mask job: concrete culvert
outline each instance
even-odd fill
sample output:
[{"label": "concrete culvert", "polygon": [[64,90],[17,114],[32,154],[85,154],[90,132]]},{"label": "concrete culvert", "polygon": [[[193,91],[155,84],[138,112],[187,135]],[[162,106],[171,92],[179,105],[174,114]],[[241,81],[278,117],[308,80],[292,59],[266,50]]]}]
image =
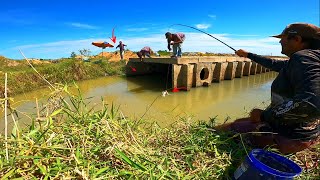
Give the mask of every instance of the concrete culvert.
[{"label": "concrete culvert", "polygon": [[203,68],[200,73],[200,78],[201,80],[205,80],[208,79],[209,75],[209,69],[207,68]]}]

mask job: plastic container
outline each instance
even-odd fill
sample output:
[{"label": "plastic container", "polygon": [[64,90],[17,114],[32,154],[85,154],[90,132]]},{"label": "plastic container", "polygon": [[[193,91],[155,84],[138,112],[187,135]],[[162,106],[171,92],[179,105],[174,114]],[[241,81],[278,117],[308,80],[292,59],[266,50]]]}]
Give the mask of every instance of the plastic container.
[{"label": "plastic container", "polygon": [[234,179],[239,180],[289,180],[301,174],[302,170],[300,166],[285,157],[275,153],[270,152],[260,149],[253,149],[242,163],[234,173]]}]

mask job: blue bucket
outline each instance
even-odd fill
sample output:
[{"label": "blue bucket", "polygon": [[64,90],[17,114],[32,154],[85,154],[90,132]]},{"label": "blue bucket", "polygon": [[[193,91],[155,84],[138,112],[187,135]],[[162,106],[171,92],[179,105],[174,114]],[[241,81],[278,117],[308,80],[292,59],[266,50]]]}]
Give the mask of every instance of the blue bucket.
[{"label": "blue bucket", "polygon": [[258,180],[265,180],[269,179],[276,180],[282,180],[293,179],[297,176],[301,174],[302,170],[300,166],[283,156],[271,152],[265,151],[261,149],[253,149],[250,153],[234,173],[234,179],[239,180],[247,180],[251,179]]}]

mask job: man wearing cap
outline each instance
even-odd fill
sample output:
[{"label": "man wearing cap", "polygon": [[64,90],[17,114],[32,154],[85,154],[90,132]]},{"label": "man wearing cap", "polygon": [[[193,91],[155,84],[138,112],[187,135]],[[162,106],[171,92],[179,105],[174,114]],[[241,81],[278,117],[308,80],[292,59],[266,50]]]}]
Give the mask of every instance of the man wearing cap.
[{"label": "man wearing cap", "polygon": [[295,23],[287,26],[282,33],[272,37],[281,38],[280,43],[282,47],[281,53],[288,56],[290,60],[275,60],[254,54],[241,49],[235,52],[238,56],[248,58],[257,63],[263,66],[279,73],[273,82],[271,88],[271,104],[265,110],[257,109],[252,110],[249,117],[236,120],[232,123],[222,125],[216,129],[230,130],[241,133],[250,132],[258,132],[249,136],[250,140],[253,145],[263,147],[269,145],[273,145],[279,149],[281,153],[292,153],[300,151],[310,146],[319,142],[320,126],[320,28],[312,24],[300,23]]},{"label": "man wearing cap", "polygon": [[181,33],[175,33],[173,34],[169,32],[165,33],[165,35],[168,44],[167,47],[170,52],[171,50],[171,45],[173,45],[173,55],[171,57],[175,58],[183,56],[182,55],[182,43],[184,42],[185,38],[185,34]]}]

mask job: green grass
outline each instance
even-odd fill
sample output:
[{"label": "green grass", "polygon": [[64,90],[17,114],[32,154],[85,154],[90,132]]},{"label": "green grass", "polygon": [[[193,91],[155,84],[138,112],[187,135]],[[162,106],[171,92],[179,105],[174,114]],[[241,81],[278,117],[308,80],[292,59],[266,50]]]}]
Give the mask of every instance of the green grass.
[{"label": "green grass", "polygon": [[[8,141],[9,160],[5,159],[5,140],[3,136],[0,137],[0,177],[11,179],[19,178],[24,179],[230,179],[234,171],[246,155],[245,147],[248,152],[252,149],[248,146],[244,147],[238,135],[232,136],[226,133],[218,133],[212,129],[215,124],[214,119],[208,122],[190,123],[187,118],[178,120],[169,127],[163,128],[154,123],[147,123],[142,119],[126,119],[118,107],[112,104],[107,104],[102,100],[100,105],[94,108],[84,100],[80,94],[70,94],[67,87],[60,85],[52,95],[38,117],[33,117],[33,122],[22,130],[18,125],[13,129]],[[319,167],[314,167],[303,173],[302,178],[316,179],[319,174]],[[303,156],[291,155],[289,157],[299,163],[303,163]],[[312,154],[316,155],[320,153],[319,148]]]}]

